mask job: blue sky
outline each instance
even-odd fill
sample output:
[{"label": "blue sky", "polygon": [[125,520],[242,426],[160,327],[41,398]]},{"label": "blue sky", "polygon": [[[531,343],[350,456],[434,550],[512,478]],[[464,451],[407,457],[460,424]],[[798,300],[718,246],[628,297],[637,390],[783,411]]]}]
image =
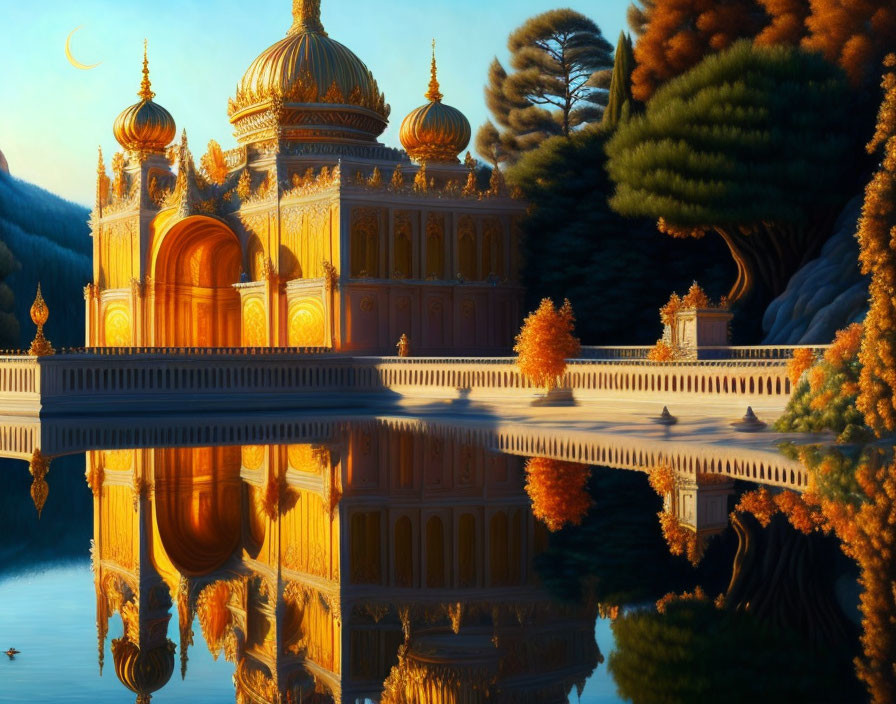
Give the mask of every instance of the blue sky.
[{"label": "blue sky", "polygon": [[[261,51],[282,37],[291,24],[291,0],[155,0],[151,4],[132,0],[42,0],[0,0],[5,25],[0,48],[0,107],[0,145],[13,174],[77,202],[92,205],[95,184],[96,148],[101,144],[107,159],[118,146],[110,130],[117,113],[137,100],[144,36],[149,40],[151,76],[156,100],[173,114],[179,129],[186,127],[194,154],[202,154],[209,139],[215,139],[226,148],[235,145],[225,109],[243,72]],[[398,147],[397,130],[404,115],[422,103],[428,80],[430,40],[436,36],[441,85],[446,102],[464,111],[475,129],[487,117],[482,91],[491,57],[506,58],[506,35],[528,17],[558,5],[544,0],[449,0],[374,2],[367,0],[322,0],[322,20],[330,36],[350,47],[373,72],[392,107],[392,121],[381,141]],[[564,4],[593,18],[613,45],[624,24],[627,0],[573,0]],[[65,38],[78,24],[84,27],[72,38],[73,55],[84,64],[103,62],[98,68],[83,72],[69,65],[64,54]]]}]

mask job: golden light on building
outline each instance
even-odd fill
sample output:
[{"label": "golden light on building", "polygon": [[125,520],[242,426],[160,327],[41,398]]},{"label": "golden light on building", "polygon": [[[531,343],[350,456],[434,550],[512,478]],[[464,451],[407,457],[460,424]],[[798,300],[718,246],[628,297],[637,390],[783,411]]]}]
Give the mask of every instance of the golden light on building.
[{"label": "golden light on building", "polygon": [[[111,643],[116,676],[144,704],[171,679],[178,653],[186,676],[194,621],[211,655],[231,663],[238,704],[332,703],[365,700],[427,704],[488,701],[561,701],[592,671],[601,657],[593,636],[597,605],[563,605],[553,602],[535,577],[531,561],[544,545],[521,488],[522,459],[495,453],[451,432],[433,434],[401,423],[373,421],[332,426],[310,443],[284,445],[142,449],[87,452],[88,479],[103,486],[93,486],[94,516],[93,556],[99,653],[102,660],[113,614],[121,615],[125,633]],[[166,637],[176,612],[180,641],[175,645]],[[277,478],[277,501],[269,506],[266,495],[272,478]],[[132,486],[150,486],[132,507]]]},{"label": "golden light on building", "polygon": [[153,101],[155,94],[151,89],[146,42],[144,42],[143,78],[138,96],[141,100],[123,111],[115,121],[113,131],[116,139],[126,150],[147,151],[163,151],[173,140],[176,134],[175,120],[167,110]]},{"label": "golden light on building", "polygon": [[364,353],[392,353],[401,333],[413,340],[416,355],[508,351],[519,324],[521,303],[519,225],[527,206],[501,189],[479,190],[457,158],[470,140],[469,123],[459,111],[443,104],[433,59],[429,103],[410,114],[401,133],[407,152],[378,143],[391,111],[372,73],[358,56],[324,32],[318,0],[295,0],[288,35],[258,55],[241,78],[228,112],[239,147],[223,151],[215,142],[203,158],[195,162],[184,133],[179,146],[165,148],[174,137],[174,119],[152,100],[146,59],[140,102],[121,113],[113,131],[125,150],[111,158],[112,175],[99,157],[96,204],[92,216],[94,279],[85,290],[89,346],[129,347],[284,347]]},{"label": "golden light on building", "polygon": [[429,89],[425,95],[429,102],[411,112],[402,123],[400,131],[400,140],[410,157],[420,163],[432,162],[459,163],[458,156],[468,147],[471,136],[471,128],[468,120],[459,110],[443,103],[438,80],[435,52],[435,40],[433,40],[433,51]]}]

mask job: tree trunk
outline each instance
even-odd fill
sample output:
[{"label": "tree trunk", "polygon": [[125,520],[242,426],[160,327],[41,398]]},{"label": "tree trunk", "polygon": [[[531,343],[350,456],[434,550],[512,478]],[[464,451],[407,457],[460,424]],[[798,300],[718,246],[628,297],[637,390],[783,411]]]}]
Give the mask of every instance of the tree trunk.
[{"label": "tree trunk", "polygon": [[760,288],[765,296],[770,300],[783,293],[790,279],[799,268],[817,255],[826,238],[830,235],[837,211],[831,208],[807,225],[791,225],[771,223],[761,223],[748,231],[722,227],[714,228],[727,244],[738,269],[737,278],[727,296],[731,303],[741,302]]},{"label": "tree trunk", "polygon": [[834,538],[816,533],[805,535],[793,529],[784,516],[776,515],[765,530],[752,515],[737,513],[732,516],[732,524],[738,536],[739,544],[725,601],[725,608],[752,612],[756,617],[778,626],[797,631],[815,643],[824,645],[853,644],[858,629],[845,616],[836,600],[830,567],[837,549]]}]

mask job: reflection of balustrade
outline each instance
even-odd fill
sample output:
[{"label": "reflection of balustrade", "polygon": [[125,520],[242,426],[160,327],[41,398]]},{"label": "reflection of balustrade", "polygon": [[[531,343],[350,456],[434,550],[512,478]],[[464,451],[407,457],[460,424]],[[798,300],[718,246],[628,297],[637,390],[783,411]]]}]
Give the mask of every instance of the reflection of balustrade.
[{"label": "reflection of balustrade", "polygon": [[295,420],[272,425],[266,420],[239,417],[211,422],[207,417],[158,417],[142,418],[138,424],[130,417],[104,418],[100,423],[88,419],[44,420],[25,419],[4,423],[0,430],[0,456],[29,460],[35,447],[53,457],[99,448],[204,446],[209,445],[263,445],[273,443],[316,443],[336,435],[349,424],[358,427],[386,426],[396,429],[419,432],[467,444],[482,445],[503,453],[527,457],[541,457],[623,469],[639,469],[667,464],[683,475],[710,474],[727,476],[802,491],[807,486],[808,478],[804,466],[776,451],[773,437],[764,445],[745,447],[688,440],[639,436],[570,428],[560,436],[553,427],[542,428],[524,423],[503,423],[498,427],[470,422],[441,422],[402,418],[339,417]]}]

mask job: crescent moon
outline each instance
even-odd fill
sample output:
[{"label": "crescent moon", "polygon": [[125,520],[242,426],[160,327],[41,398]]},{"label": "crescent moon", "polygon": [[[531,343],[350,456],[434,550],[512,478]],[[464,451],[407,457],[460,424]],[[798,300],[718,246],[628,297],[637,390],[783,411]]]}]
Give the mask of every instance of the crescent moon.
[{"label": "crescent moon", "polygon": [[84,26],[82,25],[73,29],[66,39],[65,48],[65,53],[68,60],[74,67],[80,70],[89,70],[95,68],[100,65],[101,62],[90,65],[86,65],[79,62],[75,59],[71,51],[71,42],[72,36]]}]

